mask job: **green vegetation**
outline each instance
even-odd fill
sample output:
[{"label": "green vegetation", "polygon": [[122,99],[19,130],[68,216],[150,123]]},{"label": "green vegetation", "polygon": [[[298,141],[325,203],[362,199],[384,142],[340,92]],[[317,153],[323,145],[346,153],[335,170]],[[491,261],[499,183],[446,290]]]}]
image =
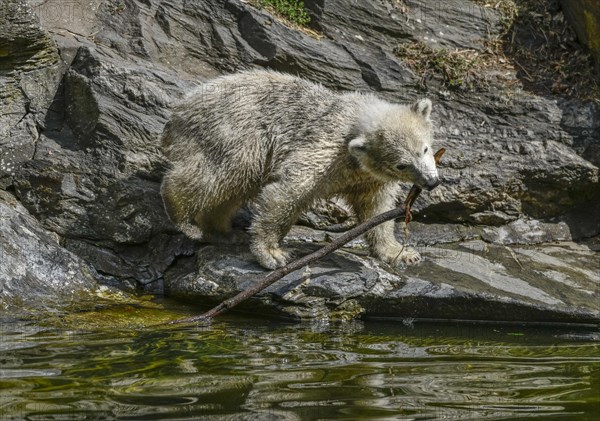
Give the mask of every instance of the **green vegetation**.
[{"label": "green vegetation", "polygon": [[263,8],[286,20],[295,25],[301,26],[305,26],[310,22],[310,18],[304,6],[303,1],[293,0],[252,0],[251,3],[256,7],[263,9]]}]

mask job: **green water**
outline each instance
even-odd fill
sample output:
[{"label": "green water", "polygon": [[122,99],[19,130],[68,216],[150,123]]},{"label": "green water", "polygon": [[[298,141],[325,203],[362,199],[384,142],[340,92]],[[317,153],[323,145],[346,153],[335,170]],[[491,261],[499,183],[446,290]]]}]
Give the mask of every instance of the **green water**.
[{"label": "green water", "polygon": [[[105,312],[67,321],[59,328],[6,320],[0,324],[0,420],[97,420],[112,419],[135,420],[191,420],[206,419],[229,420],[391,420],[430,419],[459,420],[513,419],[600,420],[600,335],[597,329],[441,325],[368,322],[288,324],[226,315],[209,326],[152,327],[110,322],[115,313]],[[90,320],[103,321],[95,325]]]}]

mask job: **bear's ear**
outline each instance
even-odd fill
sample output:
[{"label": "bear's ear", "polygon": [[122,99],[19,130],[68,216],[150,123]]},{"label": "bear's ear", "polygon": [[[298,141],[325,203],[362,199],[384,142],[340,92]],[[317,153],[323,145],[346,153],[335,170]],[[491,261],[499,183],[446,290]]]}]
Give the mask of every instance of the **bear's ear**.
[{"label": "bear's ear", "polygon": [[422,116],[427,120],[430,120],[430,117],[432,109],[432,104],[431,100],[427,99],[421,99],[415,103],[411,106],[411,110],[416,113]]},{"label": "bear's ear", "polygon": [[353,139],[349,142],[348,147],[350,154],[356,157],[359,157],[365,154],[366,154],[366,139],[363,135]]}]

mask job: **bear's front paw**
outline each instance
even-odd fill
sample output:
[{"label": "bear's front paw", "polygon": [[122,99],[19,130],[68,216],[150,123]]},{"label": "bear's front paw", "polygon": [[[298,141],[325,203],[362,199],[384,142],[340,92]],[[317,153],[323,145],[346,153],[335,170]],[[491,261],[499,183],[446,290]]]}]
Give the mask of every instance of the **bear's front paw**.
[{"label": "bear's front paw", "polygon": [[385,262],[393,266],[399,266],[403,264],[410,265],[414,265],[419,263],[422,259],[420,253],[413,248],[409,247],[404,247],[400,245],[389,249],[389,248],[384,251],[377,254],[380,259]]},{"label": "bear's front paw", "polygon": [[274,270],[278,268],[282,267],[286,265],[290,258],[290,254],[285,251],[279,247],[272,247],[257,245],[253,245],[251,248],[252,252],[258,261],[260,265],[267,269]]},{"label": "bear's front paw", "polygon": [[421,262],[422,258],[419,252],[417,251],[413,248],[409,247],[405,247],[403,251],[401,252],[399,257],[402,261],[408,265],[415,265]]}]

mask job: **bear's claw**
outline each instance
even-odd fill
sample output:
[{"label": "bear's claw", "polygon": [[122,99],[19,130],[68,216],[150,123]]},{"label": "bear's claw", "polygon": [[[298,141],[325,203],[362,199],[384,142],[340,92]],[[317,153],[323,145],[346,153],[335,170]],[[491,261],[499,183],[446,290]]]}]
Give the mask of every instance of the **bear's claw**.
[{"label": "bear's claw", "polygon": [[400,245],[391,249],[387,249],[382,253],[376,253],[379,258],[383,261],[393,266],[412,265],[418,264],[422,259],[420,253],[413,248],[409,247],[404,247]]},{"label": "bear's claw", "polygon": [[419,252],[418,252],[412,248],[407,247],[400,255],[399,257],[402,261],[408,265],[413,265],[417,264],[421,262],[422,258]]},{"label": "bear's claw", "polygon": [[252,247],[252,251],[261,266],[268,269],[273,270],[285,266],[288,262],[291,256],[290,254],[279,247]]}]

